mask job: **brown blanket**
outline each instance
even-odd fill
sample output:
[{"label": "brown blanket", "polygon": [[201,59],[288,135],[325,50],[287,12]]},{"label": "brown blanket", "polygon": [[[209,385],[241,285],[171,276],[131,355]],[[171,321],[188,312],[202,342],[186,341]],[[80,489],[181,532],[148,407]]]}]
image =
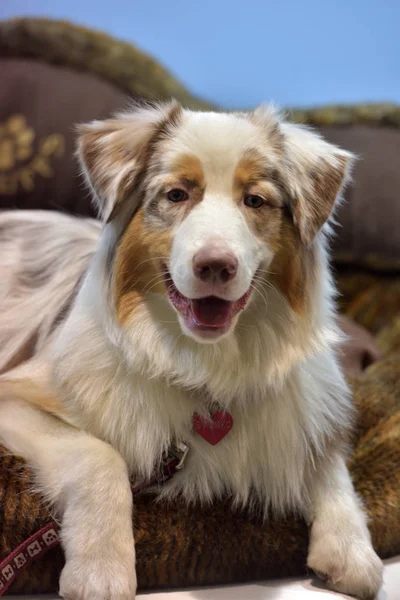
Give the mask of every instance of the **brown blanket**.
[{"label": "brown blanket", "polygon": [[[143,589],[240,582],[272,577],[299,575],[305,573],[308,538],[308,531],[304,522],[293,516],[284,521],[269,520],[266,524],[256,515],[231,511],[228,501],[205,508],[180,504],[155,504],[151,495],[135,498],[134,519],[139,587]],[[400,552],[400,315],[396,317],[400,302],[400,291],[395,302],[398,280],[369,279],[363,286],[355,278],[358,295],[350,293],[351,284],[347,275],[341,279],[343,308],[378,334],[376,339],[347,319],[342,321],[343,329],[353,336],[343,351],[342,361],[354,390],[354,399],[359,411],[350,468],[356,488],[364,500],[369,516],[374,546],[381,557],[389,557]],[[9,455],[0,447],[0,560],[30,535],[51,519],[51,513],[30,490],[30,475],[21,459]],[[19,593],[56,592],[64,557],[58,547],[20,575],[10,591]],[[385,314],[381,316],[377,306],[378,302]],[[386,296],[383,290],[389,287],[391,292]],[[385,327],[376,326],[377,320]]]}]

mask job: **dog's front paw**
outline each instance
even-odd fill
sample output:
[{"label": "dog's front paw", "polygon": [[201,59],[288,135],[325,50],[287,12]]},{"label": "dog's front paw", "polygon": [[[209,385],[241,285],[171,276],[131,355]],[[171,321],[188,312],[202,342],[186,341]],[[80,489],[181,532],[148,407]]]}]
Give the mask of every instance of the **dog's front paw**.
[{"label": "dog's front paw", "polygon": [[66,600],[134,600],[136,596],[136,589],[137,585],[134,554],[130,556],[125,556],[119,560],[112,559],[107,553],[106,547],[103,555],[89,556],[68,560],[61,574],[59,595]]},{"label": "dog's front paw", "polygon": [[383,564],[373,549],[369,540],[363,538],[347,539],[336,534],[326,534],[311,541],[307,564],[318,576],[325,580],[328,587],[335,591],[351,595],[364,600],[374,600],[382,584]]}]

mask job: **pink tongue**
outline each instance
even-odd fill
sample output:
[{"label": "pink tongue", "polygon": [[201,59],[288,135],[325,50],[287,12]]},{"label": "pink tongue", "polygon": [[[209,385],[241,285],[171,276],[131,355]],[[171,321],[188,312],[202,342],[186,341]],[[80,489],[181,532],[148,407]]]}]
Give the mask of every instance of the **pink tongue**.
[{"label": "pink tongue", "polygon": [[196,300],[192,300],[191,305],[193,314],[196,320],[200,325],[208,327],[222,327],[229,323],[232,313],[232,303],[225,300],[214,297],[208,297]]}]

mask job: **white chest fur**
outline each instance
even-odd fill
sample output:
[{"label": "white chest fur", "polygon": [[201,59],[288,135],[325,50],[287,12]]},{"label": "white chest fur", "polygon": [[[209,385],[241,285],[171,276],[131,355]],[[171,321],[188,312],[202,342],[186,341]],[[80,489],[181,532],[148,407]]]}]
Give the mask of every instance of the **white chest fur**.
[{"label": "white chest fur", "polygon": [[[190,447],[184,469],[158,491],[163,496],[183,495],[186,499],[207,501],[227,493],[239,504],[246,504],[253,490],[264,506],[279,511],[304,505],[306,492],[304,485],[305,473],[312,463],[314,453],[322,450],[333,423],[346,418],[342,410],[347,400],[339,370],[330,354],[322,354],[306,361],[293,371],[279,391],[265,386],[263,391],[250,390],[245,404],[231,399],[228,409],[233,419],[233,428],[217,445],[212,446],[193,430],[192,418],[196,412],[206,414],[207,399],[201,392],[189,391],[178,385],[171,384],[163,377],[150,378],[145,374],[129,373],[98,345],[99,356],[90,355],[93,369],[77,370],[69,360],[70,374],[64,373],[63,380],[68,382],[75,401],[66,401],[72,421],[78,426],[107,441],[123,455],[133,475],[150,478],[157,463],[173,439],[184,441]],[[96,345],[96,340],[92,338],[92,350]]]},{"label": "white chest fur", "polygon": [[[247,328],[245,318],[236,337],[216,345],[206,346],[189,341],[166,326],[160,328],[146,309],[138,313],[129,332],[121,332],[113,323],[100,320],[108,312],[96,304],[98,297],[88,279],[52,353],[55,364],[55,379],[64,399],[71,421],[77,426],[108,442],[121,453],[133,475],[150,478],[156,465],[172,440],[183,441],[191,448],[184,469],[158,491],[162,495],[182,494],[189,500],[208,501],[227,492],[238,504],[247,503],[253,490],[266,508],[270,506],[276,511],[302,506],[306,499],[305,478],[311,472],[314,458],[323,453],[327,442],[341,426],[347,428],[350,403],[348,391],[333,351],[336,330],[331,320],[329,327],[319,327],[308,321],[293,322],[288,314],[277,323],[263,315],[256,304],[243,315],[253,324]],[[192,430],[194,413],[207,414],[208,406],[218,404],[233,416],[233,429],[214,447]],[[282,302],[272,296],[269,303],[272,315],[282,315]],[[171,314],[165,314],[165,322],[171,321]],[[253,320],[260,315],[256,327]]]}]

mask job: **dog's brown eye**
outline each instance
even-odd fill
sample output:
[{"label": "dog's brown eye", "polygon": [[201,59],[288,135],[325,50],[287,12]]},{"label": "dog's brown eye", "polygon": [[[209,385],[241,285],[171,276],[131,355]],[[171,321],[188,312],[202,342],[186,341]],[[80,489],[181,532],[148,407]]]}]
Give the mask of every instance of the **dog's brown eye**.
[{"label": "dog's brown eye", "polygon": [[244,201],[245,205],[251,208],[255,209],[259,208],[264,204],[264,200],[260,196],[254,195],[246,195]]},{"label": "dog's brown eye", "polygon": [[181,202],[187,200],[189,197],[189,195],[185,190],[178,188],[169,191],[167,195],[168,200],[175,203]]}]

